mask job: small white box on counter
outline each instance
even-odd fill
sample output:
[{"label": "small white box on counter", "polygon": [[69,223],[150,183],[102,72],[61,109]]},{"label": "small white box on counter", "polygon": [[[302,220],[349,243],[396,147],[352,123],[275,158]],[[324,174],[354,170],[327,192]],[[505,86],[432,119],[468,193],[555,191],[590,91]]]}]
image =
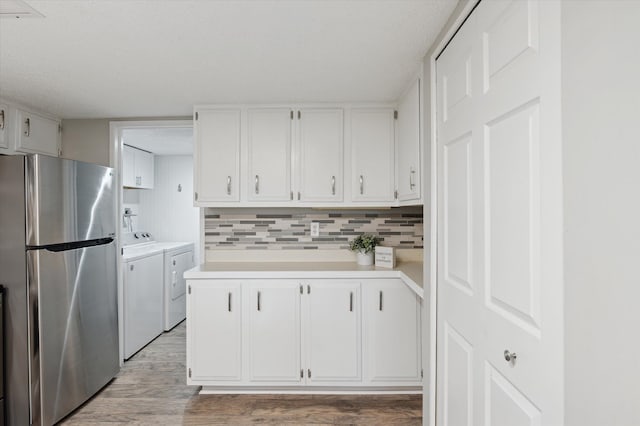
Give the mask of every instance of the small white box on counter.
[{"label": "small white box on counter", "polygon": [[395,249],[391,247],[376,246],[375,251],[375,266],[389,268],[395,268]]}]

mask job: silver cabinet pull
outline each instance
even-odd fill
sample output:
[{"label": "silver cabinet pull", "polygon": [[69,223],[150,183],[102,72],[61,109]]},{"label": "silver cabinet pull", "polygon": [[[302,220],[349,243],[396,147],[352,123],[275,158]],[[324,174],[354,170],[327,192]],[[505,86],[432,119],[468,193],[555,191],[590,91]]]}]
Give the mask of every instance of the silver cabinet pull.
[{"label": "silver cabinet pull", "polygon": [[360,194],[363,195],[364,186],[364,182],[363,175],[360,175],[359,180],[360,190]]},{"label": "silver cabinet pull", "polygon": [[301,198],[301,194],[298,190],[297,195],[297,200],[299,201]]},{"label": "silver cabinet pull", "polygon": [[257,311],[261,311],[261,293],[259,290],[257,293]]},{"label": "silver cabinet pull", "polygon": [[382,311],[383,309],[383,292],[381,291],[379,291],[379,311]]},{"label": "silver cabinet pull", "polygon": [[509,362],[515,362],[517,355],[515,352],[511,352],[507,349],[505,349],[503,354],[506,361]]},{"label": "silver cabinet pull", "polygon": [[415,186],[414,178],[415,172],[415,171],[412,166],[411,168],[410,166],[409,184],[411,191]]},{"label": "silver cabinet pull", "polygon": [[335,195],[336,193],[336,181],[335,176],[332,176],[331,179],[331,189],[332,195]]},{"label": "silver cabinet pull", "polygon": [[134,269],[134,265],[130,265],[129,267],[130,271],[133,271]]},{"label": "silver cabinet pull", "polygon": [[0,130],[3,130],[5,127],[5,112],[4,110],[0,110]]},{"label": "silver cabinet pull", "polygon": [[294,199],[293,195],[293,191],[290,191],[290,200],[293,200]]},{"label": "silver cabinet pull", "polygon": [[257,174],[255,177],[255,194],[259,194],[259,177]]},{"label": "silver cabinet pull", "polygon": [[231,176],[227,176],[227,185],[226,189],[227,195],[231,195]]},{"label": "silver cabinet pull", "polygon": [[308,368],[307,373],[308,378],[309,378],[313,377],[311,375],[311,370],[309,369]]},{"label": "silver cabinet pull", "polygon": [[353,312],[353,292],[350,292],[350,312]]},{"label": "silver cabinet pull", "polygon": [[232,294],[230,291],[228,294],[228,312],[232,312]]},{"label": "silver cabinet pull", "polygon": [[24,122],[25,126],[24,135],[28,137],[30,136],[30,118],[26,118]]},{"label": "silver cabinet pull", "polygon": [[176,264],[176,260],[173,260],[172,263],[173,266],[177,265]]},{"label": "silver cabinet pull", "polygon": [[304,373],[302,368],[300,371],[300,378],[304,378]]},{"label": "silver cabinet pull", "polygon": [[307,294],[310,294],[311,290],[310,285],[307,285]]}]

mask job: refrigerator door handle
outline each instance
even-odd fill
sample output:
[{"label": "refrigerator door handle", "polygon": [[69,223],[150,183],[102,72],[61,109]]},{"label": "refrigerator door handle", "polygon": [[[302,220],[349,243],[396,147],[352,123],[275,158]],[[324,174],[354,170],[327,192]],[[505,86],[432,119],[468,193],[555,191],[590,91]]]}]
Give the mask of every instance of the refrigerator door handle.
[{"label": "refrigerator door handle", "polygon": [[42,246],[27,246],[27,250],[31,250],[44,249],[53,252],[59,252],[73,250],[82,248],[91,247],[109,244],[114,241],[114,237],[105,237],[107,238],[102,238],[83,241],[72,242],[53,244]]}]

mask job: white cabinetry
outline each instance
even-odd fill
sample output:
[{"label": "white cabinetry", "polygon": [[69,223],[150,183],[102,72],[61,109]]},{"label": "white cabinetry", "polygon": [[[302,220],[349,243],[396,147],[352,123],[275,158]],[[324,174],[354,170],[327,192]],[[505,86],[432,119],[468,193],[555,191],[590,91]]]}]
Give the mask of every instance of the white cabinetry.
[{"label": "white cabinetry", "polygon": [[154,183],[154,158],[153,154],[128,145],[123,145],[123,167],[122,178],[124,187],[147,189],[153,189]]},{"label": "white cabinetry", "polygon": [[124,351],[125,359],[129,358],[163,331],[163,285],[164,271],[163,264],[164,256],[161,252],[157,254],[125,262],[124,279],[123,283],[124,293]]},{"label": "white cabinetry", "polygon": [[[188,279],[187,345],[188,383],[240,391],[244,388],[267,389],[318,387],[329,389],[373,387],[416,390],[421,387],[420,370],[420,305],[416,294],[399,279],[343,279],[317,278],[303,280],[275,279]],[[379,311],[380,293],[383,305]]]},{"label": "white cabinetry", "polygon": [[9,120],[9,110],[8,105],[0,103],[0,148],[5,149],[9,149],[9,142],[8,133],[7,129]]},{"label": "white cabinetry", "polygon": [[420,79],[417,79],[410,87],[401,100],[398,106],[397,132],[396,151],[397,195],[400,202],[416,200],[420,200],[421,196],[421,172],[420,139]]},{"label": "white cabinetry", "polygon": [[249,381],[264,383],[289,383],[298,384],[300,380],[300,298],[299,285],[296,281],[282,280],[258,281],[249,284],[245,308],[249,314],[247,326],[248,339]]},{"label": "white cabinetry", "polygon": [[377,279],[366,281],[363,285],[363,311],[364,357],[365,381],[371,384],[383,385],[405,385],[409,382],[417,384],[421,383],[420,310],[420,303],[416,294],[399,279]]},{"label": "white cabinetry", "polygon": [[190,281],[187,308],[188,323],[187,336],[188,377],[190,383],[235,382],[242,380],[242,323],[241,284],[236,281],[207,280]]},{"label": "white cabinetry", "polygon": [[247,132],[248,172],[247,187],[248,199],[252,201],[291,201],[291,172],[292,112],[289,108],[265,108],[263,109],[248,109],[247,114]]},{"label": "white cabinetry", "polygon": [[338,202],[343,200],[343,109],[304,109],[298,112],[297,143],[298,157],[296,162],[297,166],[297,199],[306,202]]},{"label": "white cabinetry", "polygon": [[18,108],[15,111],[15,120],[16,138],[15,151],[26,153],[38,153],[53,156],[58,156],[60,152],[60,140],[61,127],[59,121],[37,113]]},{"label": "white cabinetry", "polygon": [[360,327],[360,282],[355,280],[315,280],[307,282],[306,294],[303,300],[303,348],[306,370],[307,385],[341,385],[347,382],[359,382],[361,378],[361,369],[360,354],[361,350]]},{"label": "white cabinetry", "polygon": [[356,202],[387,203],[394,201],[394,132],[394,110],[389,108],[360,108],[351,110],[351,159],[352,167],[351,186],[352,200]]},{"label": "white cabinetry", "polygon": [[196,113],[195,138],[195,199],[198,203],[217,202],[236,202],[240,200],[239,184],[240,180],[240,148],[241,126],[241,109],[209,109],[201,108]]}]

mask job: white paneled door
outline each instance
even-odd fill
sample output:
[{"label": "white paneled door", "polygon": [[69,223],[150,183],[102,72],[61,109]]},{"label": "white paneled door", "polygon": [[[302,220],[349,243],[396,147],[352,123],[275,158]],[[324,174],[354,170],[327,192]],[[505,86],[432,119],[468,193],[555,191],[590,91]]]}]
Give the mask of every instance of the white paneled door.
[{"label": "white paneled door", "polygon": [[437,88],[438,211],[437,424],[454,426],[463,425],[559,425],[563,423],[562,234],[561,154],[559,105],[560,51],[559,2],[515,1],[482,1],[436,62]]}]

